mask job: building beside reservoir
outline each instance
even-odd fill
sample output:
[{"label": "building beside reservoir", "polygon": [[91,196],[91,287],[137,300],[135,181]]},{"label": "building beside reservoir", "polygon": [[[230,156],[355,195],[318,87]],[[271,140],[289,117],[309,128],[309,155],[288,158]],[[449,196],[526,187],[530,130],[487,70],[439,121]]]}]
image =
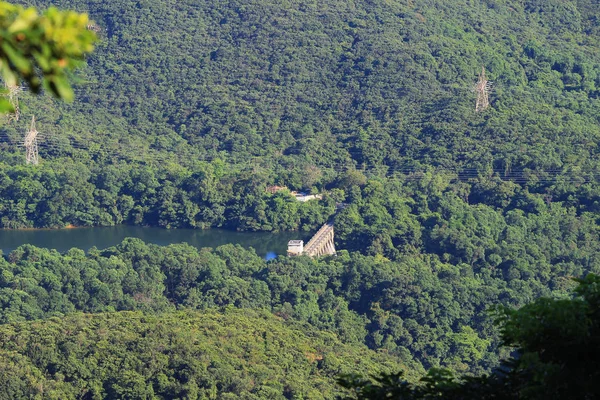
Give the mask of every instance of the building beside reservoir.
[{"label": "building beside reservoir", "polygon": [[[290,191],[290,193],[297,201],[304,202],[311,200],[322,200],[322,194],[317,194],[313,195],[303,192],[294,191]],[[266,191],[269,193],[274,194],[280,191],[289,190],[286,186],[278,186],[275,185],[267,187]]]}]

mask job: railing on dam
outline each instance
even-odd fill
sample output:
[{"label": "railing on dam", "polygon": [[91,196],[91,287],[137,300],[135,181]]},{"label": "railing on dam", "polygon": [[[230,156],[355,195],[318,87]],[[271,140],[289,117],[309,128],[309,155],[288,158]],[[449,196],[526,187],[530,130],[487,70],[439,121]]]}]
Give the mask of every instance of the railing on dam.
[{"label": "railing on dam", "polygon": [[314,257],[326,255],[335,255],[336,253],[334,242],[334,228],[332,222],[328,222],[321,227],[305,246],[303,245],[303,241],[297,240],[293,240],[288,243],[288,256],[305,255],[310,257]]}]

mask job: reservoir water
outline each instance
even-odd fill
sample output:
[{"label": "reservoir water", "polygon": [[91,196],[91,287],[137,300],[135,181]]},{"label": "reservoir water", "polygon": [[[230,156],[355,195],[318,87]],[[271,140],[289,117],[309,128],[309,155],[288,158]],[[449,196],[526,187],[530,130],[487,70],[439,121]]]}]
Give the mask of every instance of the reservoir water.
[{"label": "reservoir water", "polygon": [[54,249],[60,252],[64,252],[72,248],[79,248],[86,251],[93,247],[103,249],[119,244],[125,237],[136,237],[147,243],[162,245],[185,242],[198,248],[209,247],[215,247],[230,243],[254,248],[259,256],[269,258],[285,254],[287,249],[287,242],[292,239],[307,239],[308,234],[297,232],[282,232],[278,233],[256,232],[238,232],[220,229],[199,230],[189,229],[177,229],[173,230],[122,225],[113,227],[101,227],[62,229],[17,230],[0,230],[0,249],[5,254],[24,244],[30,244],[38,247]]}]

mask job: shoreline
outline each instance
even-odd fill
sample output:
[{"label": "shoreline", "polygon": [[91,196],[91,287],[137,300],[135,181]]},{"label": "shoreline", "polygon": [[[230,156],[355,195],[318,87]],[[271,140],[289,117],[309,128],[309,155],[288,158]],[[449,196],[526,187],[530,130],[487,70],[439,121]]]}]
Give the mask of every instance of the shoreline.
[{"label": "shoreline", "polygon": [[0,228],[0,231],[41,231],[62,230],[78,229],[85,228],[94,228],[94,226],[84,227],[86,226],[76,226],[72,224],[68,224],[68,225],[58,228],[36,228],[32,227],[24,228]]}]

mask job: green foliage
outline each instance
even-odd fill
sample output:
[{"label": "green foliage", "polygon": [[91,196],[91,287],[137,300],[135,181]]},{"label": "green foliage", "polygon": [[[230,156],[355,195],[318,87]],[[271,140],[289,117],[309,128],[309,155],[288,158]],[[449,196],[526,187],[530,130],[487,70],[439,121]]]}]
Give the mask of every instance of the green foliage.
[{"label": "green foliage", "polygon": [[584,279],[579,279],[575,298],[561,300],[542,298],[517,310],[505,309],[500,321],[503,345],[517,348],[519,356],[514,362],[514,390],[521,398],[544,399],[552,398],[561,399],[570,399],[593,398],[600,395],[600,388],[598,381],[600,374],[596,363],[600,354],[600,276],[589,273]]},{"label": "green foliage", "polygon": [[[488,316],[488,310],[498,304],[519,307],[542,295],[564,296],[569,275],[595,271],[594,267],[574,268],[581,261],[576,254],[563,254],[563,264],[537,262],[538,270],[557,268],[546,277],[535,270],[506,278],[511,268],[493,267],[480,259],[472,265],[462,260],[455,264],[443,261],[435,255],[409,253],[390,260],[378,254],[369,256],[341,251],[338,257],[314,260],[307,258],[280,258],[267,262],[250,250],[231,245],[201,250],[183,244],[164,247],[148,245],[137,239],[127,239],[119,245],[102,251],[94,250],[87,255],[75,249],[63,254],[26,245],[10,253],[0,263],[0,322],[7,323],[66,315],[76,311],[91,313],[132,310],[163,312],[182,307],[202,310],[217,307],[229,307],[268,310],[285,319],[306,322],[317,329],[335,332],[345,343],[366,344],[371,348],[384,350],[418,371],[435,367],[446,367],[461,372],[481,373],[497,366],[505,351],[497,352],[501,337]],[[525,263],[530,252],[541,260],[550,248],[529,246],[516,263]],[[512,251],[513,246],[498,249],[500,259]]]},{"label": "green foliage", "polygon": [[[100,29],[98,49],[73,76],[77,100],[68,105],[37,96],[21,98],[23,113],[36,113],[49,142],[41,145],[41,166],[23,166],[18,151],[25,122],[0,129],[0,228],[20,228],[127,224],[197,228],[222,227],[241,230],[314,230],[335,213],[336,248],[349,250],[335,259],[310,260],[303,258],[267,262],[233,246],[201,252],[182,245],[161,249],[135,241],[86,256],[76,251],[63,255],[26,246],[8,255],[1,268],[1,321],[12,322],[65,315],[74,311],[103,312],[118,310],[169,311],[178,307],[202,309],[225,306],[266,309],[287,320],[298,320],[335,333],[344,341],[384,350],[417,369],[444,367],[475,374],[493,369],[510,350],[498,348],[501,336],[485,314],[495,303],[519,308],[540,296],[565,297],[573,277],[599,271],[597,145],[599,136],[600,90],[598,11],[592,1],[396,1],[378,2],[241,0],[218,2],[144,0],[140,2],[64,0],[58,6],[89,11]],[[491,108],[475,114],[472,86],[483,64],[494,84]],[[286,192],[268,194],[265,188],[273,184],[326,193],[322,201],[298,203]],[[116,398],[142,389],[141,378],[132,372],[110,392]],[[431,381],[455,388],[459,381],[435,369]],[[13,393],[25,393],[28,384],[43,378],[33,373]],[[12,369],[26,368],[16,357]],[[42,8],[47,1],[32,2]]]},{"label": "green foliage", "polygon": [[[593,28],[598,10],[589,1],[455,2],[453,7],[442,1],[395,1],[352,5],[339,0],[327,0],[318,7],[306,0],[291,3],[263,0],[201,3],[180,0],[176,5],[160,0],[147,0],[137,5],[115,0],[106,5],[84,0],[62,0],[54,5],[89,12],[100,30],[100,42],[85,67],[72,77],[79,100],[72,104],[53,103],[49,98],[21,98],[24,112],[36,113],[48,142],[41,145],[41,156],[48,169],[60,171],[63,164],[89,170],[80,183],[87,200],[71,204],[54,184],[46,193],[65,213],[47,217],[49,208],[37,202],[25,207],[26,196],[16,192],[3,193],[0,212],[3,227],[82,225],[109,225],[123,222],[170,227],[225,226],[242,230],[315,229],[318,221],[304,223],[303,216],[326,221],[330,210],[297,211],[292,203],[266,197],[259,189],[272,184],[285,184],[292,189],[345,189],[366,184],[366,178],[394,176],[411,180],[423,171],[423,180],[446,181],[466,201],[504,208],[516,190],[524,201],[510,206],[527,211],[536,203],[549,201],[584,211],[598,212],[596,180],[600,74],[597,30]],[[13,173],[23,161],[17,155],[24,124],[1,129],[0,158],[3,170]],[[495,86],[490,110],[474,113],[474,94],[470,89],[484,64]],[[50,3],[40,0],[29,3],[42,8]],[[28,177],[38,185],[43,183],[40,175]],[[386,247],[385,237],[375,246]],[[105,178],[115,184],[106,189]]]},{"label": "green foliage", "polygon": [[70,224],[77,226],[110,226],[124,223],[165,227],[208,228],[218,226],[241,230],[263,230],[274,231],[299,229],[309,231],[317,229],[335,212],[335,201],[326,195],[322,201],[299,202],[287,192],[272,194],[266,193],[266,182],[259,182],[246,171],[221,171],[222,164],[218,161],[198,163],[194,168],[177,167],[156,170],[147,166],[120,164],[103,167],[95,166],[91,168],[80,162],[70,161],[54,164],[43,164],[34,169],[26,166],[9,166],[0,162],[0,228],[19,228],[39,226],[62,227]]},{"label": "green foliage", "polygon": [[[37,93],[42,87],[58,97],[69,101],[73,101],[73,92],[67,80],[66,71],[79,65],[84,56],[92,51],[95,38],[95,33],[86,29],[89,22],[87,15],[66,11],[60,11],[52,6],[40,16],[34,8],[26,8],[0,1],[0,36],[2,43],[0,47],[0,73],[5,83],[10,86],[19,85],[22,78],[32,91]],[[7,111],[10,104],[3,100],[0,111]]]},{"label": "green foliage", "polygon": [[317,331],[307,325],[287,323],[266,312],[228,309],[220,312],[213,310],[201,313],[189,311],[171,312],[152,315],[128,312],[89,315],[79,314],[32,323],[0,325],[0,385],[3,389],[0,398],[5,399],[37,398],[144,399],[152,398],[223,399],[227,398],[270,399],[300,398],[331,399],[344,393],[335,383],[335,374],[358,370],[365,373],[387,372],[400,366],[389,357],[369,350],[362,346],[342,344],[333,334]]},{"label": "green foliage", "polygon": [[596,399],[600,393],[598,362],[600,350],[600,277],[590,273],[586,278],[579,280],[575,298],[562,300],[541,298],[517,310],[506,308],[500,309],[498,322],[501,326],[503,345],[517,348],[515,357],[505,362],[503,366],[488,376],[456,378],[450,371],[432,369],[421,381],[423,385],[415,385],[402,379],[402,374],[384,374],[371,380],[356,374],[342,377],[340,381],[344,387],[354,390],[353,399],[380,399],[385,398],[406,399]]}]

